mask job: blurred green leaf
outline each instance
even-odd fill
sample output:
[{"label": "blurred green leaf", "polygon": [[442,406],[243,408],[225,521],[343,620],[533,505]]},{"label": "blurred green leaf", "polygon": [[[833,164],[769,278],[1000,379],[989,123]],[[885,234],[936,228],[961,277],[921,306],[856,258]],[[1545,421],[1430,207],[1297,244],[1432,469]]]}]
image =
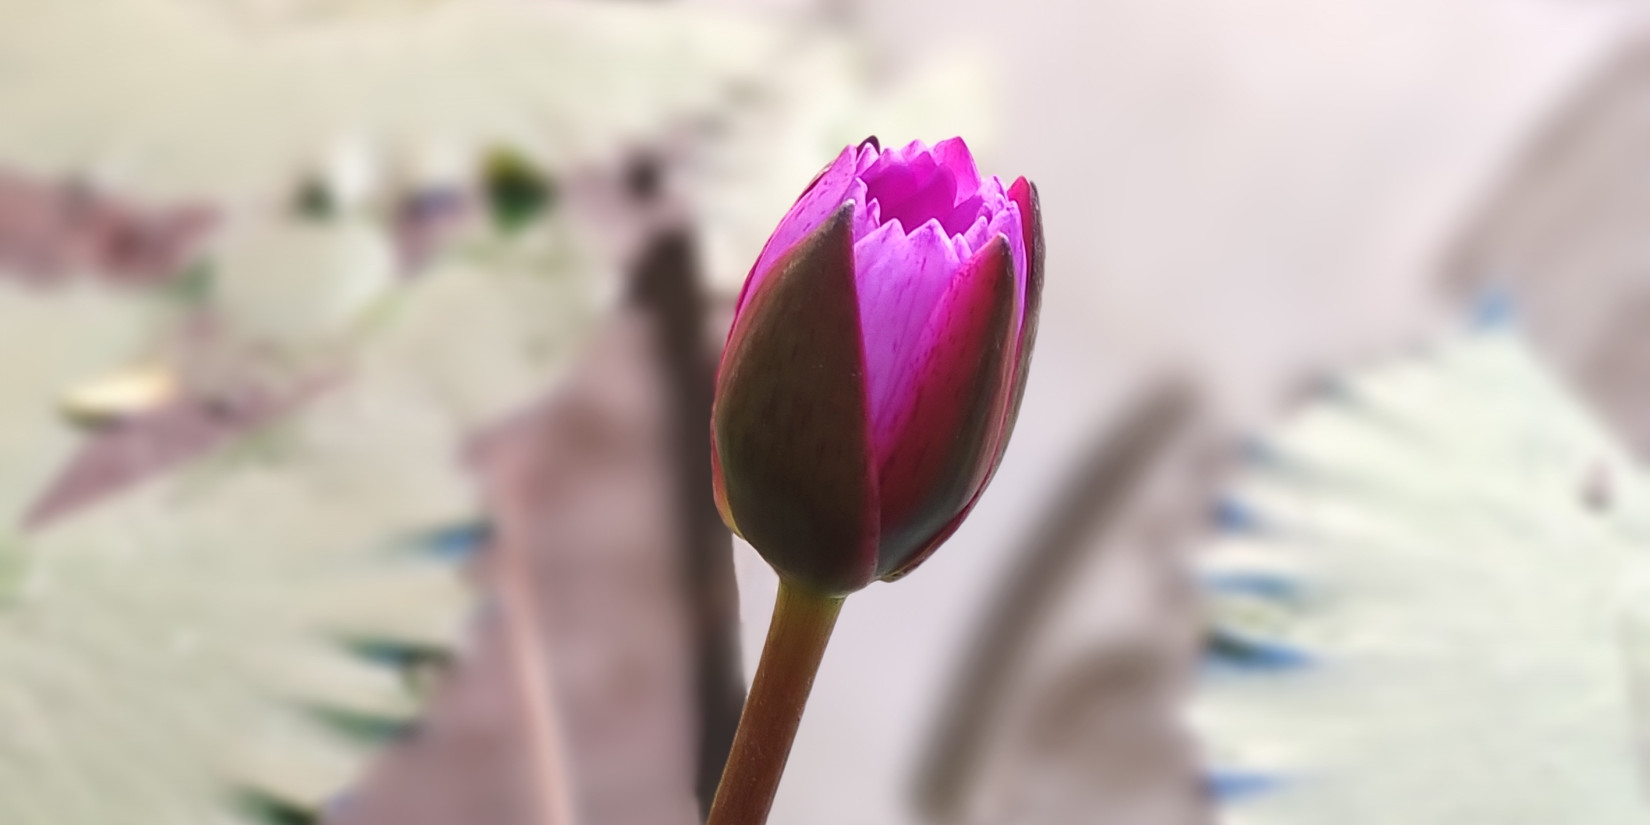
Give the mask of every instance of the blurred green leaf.
[{"label": "blurred green leaf", "polygon": [[533,167],[532,163],[517,153],[504,150],[495,150],[486,157],[482,171],[483,188],[495,226],[505,232],[514,232],[530,223],[552,205],[555,195],[554,183],[545,175]]}]

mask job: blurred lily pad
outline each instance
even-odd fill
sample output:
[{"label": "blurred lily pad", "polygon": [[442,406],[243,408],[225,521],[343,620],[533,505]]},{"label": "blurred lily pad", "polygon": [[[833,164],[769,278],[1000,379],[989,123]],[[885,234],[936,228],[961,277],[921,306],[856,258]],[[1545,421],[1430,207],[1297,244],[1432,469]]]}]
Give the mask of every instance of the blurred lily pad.
[{"label": "blurred lily pad", "polygon": [[0,359],[0,442],[8,459],[0,478],[8,518],[0,534],[0,664],[7,676],[0,690],[0,821],[21,823],[192,822],[284,822],[319,815],[354,783],[372,756],[416,723],[423,696],[407,665],[452,650],[464,634],[473,599],[451,553],[423,551],[425,534],[476,519],[478,493],[461,460],[462,444],[476,427],[520,406],[555,375],[564,347],[575,339],[590,308],[553,242],[502,249],[492,245],[447,259],[416,280],[386,284],[376,298],[383,308],[325,362],[335,374],[294,404],[212,438],[159,474],[135,475],[94,502],[36,532],[22,532],[21,517],[31,501],[81,452],[142,422],[119,419],[87,438],[60,410],[64,399],[149,352],[174,318],[152,298],[77,287],[57,291],[0,290],[0,324],[31,344]]},{"label": "blurred lily pad", "polygon": [[1212,789],[1226,799],[1225,822],[1287,824],[1641,822],[1650,811],[1644,792],[1642,703],[1634,697],[1634,675],[1643,672],[1642,585],[1650,526],[1650,491],[1641,470],[1511,331],[1500,328],[1346,376],[1256,446],[1221,510],[1225,535],[1207,555],[1209,662],[1194,713],[1213,766]]},{"label": "blurred lily pad", "polygon": [[67,376],[92,375],[140,350],[153,328],[154,310],[139,300],[78,288],[51,292],[0,289],[0,324],[28,344],[0,358],[0,438],[7,460],[0,464],[0,495],[6,503],[0,541],[0,721],[8,732],[0,746],[0,820],[19,823],[258,822],[261,811],[317,811],[345,788],[386,737],[411,725],[422,699],[402,666],[362,655],[361,644],[419,651],[444,651],[460,639],[472,599],[451,558],[418,550],[423,531],[473,516],[471,486],[457,464],[449,425],[438,414],[414,407],[386,407],[370,373],[338,384],[271,428],[251,433],[174,473],[160,475],[37,533],[19,528],[25,503],[75,451],[80,436],[54,403]]}]

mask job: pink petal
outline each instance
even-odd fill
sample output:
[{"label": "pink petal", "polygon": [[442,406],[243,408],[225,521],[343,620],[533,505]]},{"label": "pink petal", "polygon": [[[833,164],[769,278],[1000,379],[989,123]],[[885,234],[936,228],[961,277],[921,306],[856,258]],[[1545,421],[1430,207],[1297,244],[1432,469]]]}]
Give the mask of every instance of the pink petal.
[{"label": "pink petal", "polygon": [[987,207],[981,195],[976,193],[966,197],[939,218],[942,224],[954,235],[965,234],[979,218],[988,216],[991,210]]},{"label": "pink petal", "polygon": [[1012,378],[1013,331],[1022,315],[1008,237],[997,236],[962,268],[930,315],[900,389],[895,413],[888,422],[875,421],[873,440],[884,438],[888,452],[878,451],[881,525],[877,572],[879,576],[911,568],[915,555],[932,549],[934,537],[974,500],[991,468]]},{"label": "pink petal", "polygon": [[919,226],[931,218],[944,218],[949,216],[956,199],[955,179],[929,155],[921,155],[909,162],[900,162],[886,153],[883,158],[860,176],[867,186],[867,198],[880,204],[883,220],[898,220],[906,226]]},{"label": "pink petal", "polygon": [[901,405],[897,396],[911,386],[924,327],[962,264],[938,223],[930,220],[906,237],[898,220],[883,225],[855,244],[855,262],[866,360],[873,445],[879,455],[885,455],[893,435],[892,423]]},{"label": "pink petal", "polygon": [[987,230],[989,226],[989,219],[985,216],[980,216],[970,228],[968,232],[952,238],[951,243],[959,260],[966,260],[972,257],[983,246],[987,239]]},{"label": "pink petal", "polygon": [[856,168],[856,174],[862,174],[880,159],[882,151],[873,136],[860,144]]},{"label": "pink petal", "polygon": [[920,156],[931,154],[931,148],[921,139],[912,141],[901,147],[885,150],[881,153],[881,157],[892,162],[907,163]]},{"label": "pink petal", "polygon": [[974,158],[961,137],[954,137],[940,142],[933,147],[932,154],[941,165],[950,171],[956,183],[957,192],[974,193],[980,189],[981,183]]},{"label": "pink petal", "polygon": [[961,233],[968,238],[970,247],[978,250],[992,233],[977,224],[982,217],[989,222],[1010,204],[998,179],[993,176],[970,193],[959,189],[960,200],[953,208],[949,218],[941,222],[950,227],[962,228]]},{"label": "pink petal", "polygon": [[857,182],[855,175],[859,153],[851,147],[843,150],[832,164],[817,176],[779,223],[767,242],[746,280],[736,305],[736,315],[759,283],[767,274],[773,263],[831,216],[842,203],[850,198]]},{"label": "pink petal", "polygon": [[1020,243],[1016,253],[1023,310],[1015,344],[1014,385],[1003,428],[1002,443],[998,450],[999,456],[1004,449],[1018,415],[1028,376],[1028,371],[1038,329],[1044,274],[1045,250],[1039,198],[1035,186],[1021,176],[1010,188],[1009,195],[1020,224],[1020,233],[1010,235],[1011,240],[1018,239]]},{"label": "pink petal", "polygon": [[918,141],[901,150],[885,152],[859,175],[867,183],[867,198],[881,204],[884,219],[899,219],[905,226],[916,226],[930,219],[938,219],[949,235],[961,234],[987,207],[980,190],[979,178],[965,147],[954,141],[947,141],[945,155],[932,153]]},{"label": "pink petal", "polygon": [[866,195],[866,185],[856,178],[849,187],[848,198],[856,203],[854,222],[854,238],[864,239],[882,224],[880,204],[876,201],[868,199]]},{"label": "pink petal", "polygon": [[981,249],[987,241],[992,236],[990,232],[991,216],[981,215],[975,221],[961,239],[971,251]]},{"label": "pink petal", "polygon": [[1018,204],[1011,201],[993,216],[988,227],[987,236],[992,237],[1000,234],[1008,238],[1016,275],[1017,293],[1023,307],[1028,273],[1027,243],[1021,209]]}]

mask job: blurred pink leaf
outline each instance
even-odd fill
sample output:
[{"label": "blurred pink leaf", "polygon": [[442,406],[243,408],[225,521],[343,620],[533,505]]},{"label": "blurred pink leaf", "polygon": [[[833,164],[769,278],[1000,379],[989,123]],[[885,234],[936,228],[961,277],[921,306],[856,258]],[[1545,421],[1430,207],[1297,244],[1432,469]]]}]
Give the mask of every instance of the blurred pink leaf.
[{"label": "blurred pink leaf", "polygon": [[153,283],[175,276],[187,265],[201,239],[217,220],[214,210],[198,204],[159,208],[117,199],[78,182],[47,183],[0,170],[0,273],[42,282],[86,271],[116,282]]}]

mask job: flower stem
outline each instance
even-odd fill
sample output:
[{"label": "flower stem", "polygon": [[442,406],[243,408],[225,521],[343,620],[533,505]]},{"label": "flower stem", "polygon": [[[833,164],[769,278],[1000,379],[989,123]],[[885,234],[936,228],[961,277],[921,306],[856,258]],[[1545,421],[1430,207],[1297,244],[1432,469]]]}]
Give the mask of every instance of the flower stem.
[{"label": "flower stem", "polygon": [[767,819],[816,674],[845,597],[816,594],[782,579],[766,642],[710,812],[707,825],[763,825]]}]

